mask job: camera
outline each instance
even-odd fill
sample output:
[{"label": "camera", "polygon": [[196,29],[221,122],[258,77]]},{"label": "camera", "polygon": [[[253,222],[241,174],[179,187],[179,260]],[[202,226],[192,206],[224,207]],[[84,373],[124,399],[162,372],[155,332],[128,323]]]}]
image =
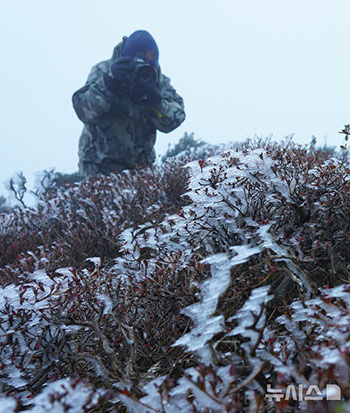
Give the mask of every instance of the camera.
[{"label": "camera", "polygon": [[137,57],[134,60],[135,67],[134,69],[136,76],[137,81],[141,84],[145,85],[149,85],[157,82],[158,78],[158,73],[155,67],[152,65],[146,62],[143,58]]}]

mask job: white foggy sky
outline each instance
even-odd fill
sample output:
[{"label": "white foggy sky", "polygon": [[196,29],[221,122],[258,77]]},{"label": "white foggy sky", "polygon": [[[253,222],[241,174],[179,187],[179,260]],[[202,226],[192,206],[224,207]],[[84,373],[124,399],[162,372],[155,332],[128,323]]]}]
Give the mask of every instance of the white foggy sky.
[{"label": "white foggy sky", "polygon": [[6,193],[2,183],[20,169],[31,181],[36,171],[53,167],[62,172],[76,172],[78,140],[83,126],[76,116],[71,104],[71,95],[84,84],[92,65],[111,57],[113,48],[123,37],[138,29],[146,29],[156,38],[160,51],[160,64],[163,72],[171,78],[173,85],[185,100],[187,118],[182,126],[169,134],[158,133],[156,148],[158,154],[164,153],[169,142],[176,143],[186,132],[194,132],[196,137],[214,143],[243,140],[250,136],[273,134],[274,139],[279,140],[293,132],[295,142],[308,143],[314,134],[322,145],[326,136],[328,145],[340,145],[344,137],[337,132],[350,120],[349,100],[350,94],[349,36],[350,0],[179,0],[175,1],[159,0],[0,0],[0,71],[1,87],[0,110],[0,193]]}]

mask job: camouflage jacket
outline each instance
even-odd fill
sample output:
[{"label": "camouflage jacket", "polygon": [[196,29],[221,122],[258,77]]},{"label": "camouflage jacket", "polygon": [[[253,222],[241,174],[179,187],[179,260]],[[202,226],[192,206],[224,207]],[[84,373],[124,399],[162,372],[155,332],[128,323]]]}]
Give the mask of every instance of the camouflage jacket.
[{"label": "camouflage jacket", "polygon": [[[170,79],[161,73],[159,81],[159,90],[161,97],[161,102],[153,107],[141,102],[135,102],[127,95],[116,95],[107,89],[104,82],[104,73],[110,73],[110,67],[112,62],[119,57],[123,43],[121,42],[115,48],[111,59],[99,63],[93,67],[85,85],[74,94],[72,99],[74,108],[79,118],[85,124],[79,143],[80,172],[86,176],[91,176],[111,170],[119,172],[124,169],[132,169],[142,159],[150,165],[155,159],[154,145],[156,138],[156,129],[166,133],[179,126],[184,121],[185,117],[183,100],[170,84]],[[111,165],[107,169],[105,165]]]}]

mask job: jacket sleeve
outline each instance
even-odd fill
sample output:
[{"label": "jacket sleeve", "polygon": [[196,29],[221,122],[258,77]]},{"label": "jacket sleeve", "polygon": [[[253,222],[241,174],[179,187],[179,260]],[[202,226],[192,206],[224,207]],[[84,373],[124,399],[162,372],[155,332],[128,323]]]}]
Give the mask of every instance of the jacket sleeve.
[{"label": "jacket sleeve", "polygon": [[154,115],[152,121],[154,125],[159,131],[167,133],[173,130],[179,126],[185,119],[184,103],[182,97],[178,95],[174,88],[170,85],[170,79],[163,75],[162,75],[160,87],[161,101],[159,105],[153,109]]},{"label": "jacket sleeve", "polygon": [[84,123],[89,124],[96,124],[104,114],[108,113],[111,110],[112,106],[118,106],[118,101],[120,98],[106,88],[104,80],[104,73],[109,71],[107,62],[102,62],[92,68],[91,72],[88,77],[86,84],[80,89],[74,93],[72,98],[73,106],[79,119]]}]

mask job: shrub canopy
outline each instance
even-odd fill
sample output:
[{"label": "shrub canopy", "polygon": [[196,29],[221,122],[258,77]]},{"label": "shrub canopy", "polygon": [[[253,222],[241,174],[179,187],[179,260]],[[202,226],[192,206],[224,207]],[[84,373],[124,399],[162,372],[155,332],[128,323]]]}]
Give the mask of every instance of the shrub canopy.
[{"label": "shrub canopy", "polygon": [[[0,298],[0,383],[8,411],[64,408],[68,411],[166,411],[270,411],[274,408],[289,411],[307,405],[309,410],[325,408],[327,401],[306,399],[307,390],[312,384],[325,393],[330,382],[339,386],[344,398],[348,395],[350,297],[348,260],[350,245],[350,180],[347,164],[320,151],[312,152],[291,143],[248,142],[218,147],[202,146],[185,157],[178,156],[157,167],[98,178],[44,192],[36,208],[19,209],[0,216],[0,274],[2,284]],[[292,384],[304,386],[303,401],[282,397],[279,401],[265,396],[269,387],[285,390]]]}]

